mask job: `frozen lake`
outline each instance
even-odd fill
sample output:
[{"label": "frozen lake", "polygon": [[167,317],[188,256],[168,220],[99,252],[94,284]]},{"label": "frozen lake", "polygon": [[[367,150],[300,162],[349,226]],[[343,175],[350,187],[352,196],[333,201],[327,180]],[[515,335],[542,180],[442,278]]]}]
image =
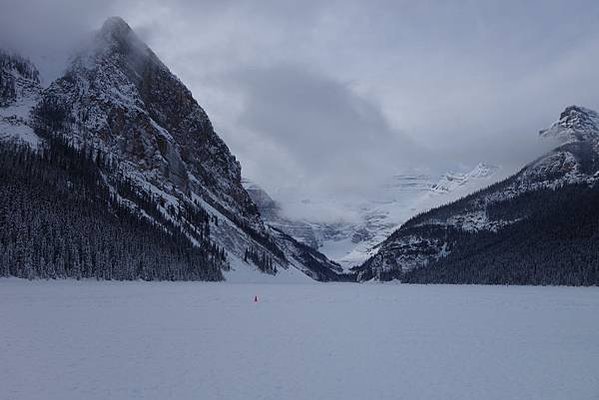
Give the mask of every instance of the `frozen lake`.
[{"label": "frozen lake", "polygon": [[29,282],[13,279],[0,279],[0,399],[246,399],[444,399],[491,399],[594,400],[599,398],[599,288],[575,288],[383,285],[377,284],[239,284],[42,281]]}]

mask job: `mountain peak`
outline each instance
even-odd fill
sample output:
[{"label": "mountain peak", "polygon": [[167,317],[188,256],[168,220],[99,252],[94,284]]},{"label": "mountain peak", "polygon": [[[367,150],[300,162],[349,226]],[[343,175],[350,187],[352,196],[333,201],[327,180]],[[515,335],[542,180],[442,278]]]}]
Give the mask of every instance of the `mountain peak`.
[{"label": "mountain peak", "polygon": [[560,119],[550,126],[550,127],[539,132],[540,136],[546,138],[554,138],[563,142],[584,141],[597,138],[599,137],[599,113],[593,110],[579,106],[574,105],[566,107],[560,115]]},{"label": "mountain peak", "polygon": [[125,20],[118,16],[110,17],[104,22],[100,31],[102,35],[116,37],[125,37],[130,34],[132,30]]},{"label": "mountain peak", "polygon": [[73,64],[71,66],[77,68],[101,70],[103,75],[119,75],[115,67],[138,83],[149,65],[169,73],[168,69],[150,48],[121,17],[110,17],[105,21],[100,29],[90,38],[90,42],[81,47]]},{"label": "mountain peak", "polygon": [[115,16],[107,19],[102,26],[96,35],[96,43],[94,49],[109,53],[115,51],[121,54],[130,56],[132,60],[140,60],[149,56],[153,56],[157,59],[148,46],[138,37],[133,29],[120,17]]}]

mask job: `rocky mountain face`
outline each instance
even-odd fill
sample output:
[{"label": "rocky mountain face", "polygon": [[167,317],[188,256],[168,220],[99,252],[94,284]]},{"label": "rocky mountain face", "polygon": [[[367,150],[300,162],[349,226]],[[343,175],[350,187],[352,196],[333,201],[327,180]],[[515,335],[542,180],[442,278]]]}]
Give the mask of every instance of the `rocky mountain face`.
[{"label": "rocky mountain face", "polygon": [[70,138],[76,145],[87,144],[103,150],[123,163],[134,172],[141,173],[145,181],[160,190],[183,193],[189,196],[193,193],[203,194],[211,205],[223,206],[222,212],[240,217],[242,221],[257,230],[263,229],[254,205],[240,184],[240,165],[220,138],[216,135],[206,114],[193,98],[191,93],[135,34],[125,22],[118,18],[111,18],[106,22],[89,47],[79,53],[64,76],[53,83],[45,90],[38,110],[42,120],[51,127],[67,130]]},{"label": "rocky mountain face", "polygon": [[252,269],[271,274],[292,268],[317,278],[335,279],[337,266],[315,252],[307,265],[303,265],[295,240],[264,225],[256,206],[241,184],[241,166],[214,130],[209,118],[184,85],[138,37],[122,18],[109,18],[86,46],[77,52],[63,76],[41,91],[35,68],[28,62],[3,58],[0,86],[2,93],[2,131],[4,136],[26,138],[15,127],[26,127],[36,137],[59,138],[75,150],[87,152],[104,167],[101,171],[105,185],[120,204],[125,205],[153,224],[172,226],[198,248],[209,243],[224,252],[223,270]]},{"label": "rocky mountain face", "polygon": [[33,106],[39,101],[41,90],[38,70],[30,61],[17,55],[4,52],[0,50],[0,140],[24,142],[36,147],[40,140],[34,132],[30,122],[29,114]]},{"label": "rocky mountain face", "polygon": [[[394,175],[378,188],[373,199],[342,205],[353,214],[359,216],[358,221],[343,221],[323,223],[317,220],[297,219],[286,216],[283,205],[274,200],[258,185],[246,180],[244,186],[258,207],[263,218],[268,224],[309,246],[322,252],[346,269],[360,264],[376,253],[377,245],[383,241],[406,220],[420,212],[451,201],[495,182],[500,168],[482,162],[471,170],[462,172],[448,172],[439,176],[433,174],[416,171],[405,172]],[[327,204],[328,208],[334,208],[336,204]]]},{"label": "rocky mountain face", "polygon": [[566,284],[595,284],[599,278],[597,253],[599,233],[597,204],[599,172],[599,153],[597,112],[572,105],[562,113],[559,120],[548,129],[541,131],[541,135],[559,138],[565,143],[531,163],[509,178],[448,205],[434,209],[410,219],[382,243],[376,254],[355,269],[359,280],[382,279],[398,279],[411,282]]}]

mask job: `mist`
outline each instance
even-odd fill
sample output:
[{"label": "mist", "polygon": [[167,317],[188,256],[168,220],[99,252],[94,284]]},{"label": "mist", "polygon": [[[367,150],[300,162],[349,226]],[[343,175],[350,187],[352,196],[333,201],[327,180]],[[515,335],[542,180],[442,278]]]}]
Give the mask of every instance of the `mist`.
[{"label": "mist", "polygon": [[[21,52],[39,64],[46,84],[59,75],[70,50],[112,14],[123,17],[186,85],[209,114],[215,128],[241,162],[245,176],[260,185],[284,203],[328,198],[341,202],[376,196],[376,186],[400,170],[421,169],[438,173],[484,161],[513,171],[545,152],[548,146],[539,142],[537,132],[551,124],[565,107],[574,103],[598,110],[599,96],[596,73],[599,68],[599,4],[593,1],[479,2],[387,1],[290,2],[278,1],[175,1],[167,3],[156,1],[13,1],[1,0],[0,45]],[[322,216],[336,214],[327,208]]]}]

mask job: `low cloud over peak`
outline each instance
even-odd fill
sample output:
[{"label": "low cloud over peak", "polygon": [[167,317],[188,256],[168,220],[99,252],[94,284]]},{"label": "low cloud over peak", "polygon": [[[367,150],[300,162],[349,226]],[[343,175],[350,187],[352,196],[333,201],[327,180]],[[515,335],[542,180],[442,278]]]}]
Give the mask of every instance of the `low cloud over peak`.
[{"label": "low cloud over peak", "polygon": [[[249,152],[255,152],[271,146],[286,156],[287,160],[278,160],[277,154],[262,154],[263,162],[246,172],[256,179],[266,175],[269,186],[279,187],[302,184],[323,191],[339,191],[350,192],[364,189],[365,183],[376,179],[382,169],[392,170],[409,164],[410,154],[414,154],[416,147],[406,136],[390,127],[379,107],[373,102],[358,95],[346,84],[320,73],[291,64],[281,64],[262,68],[256,68],[234,71],[228,79],[242,94],[244,104],[237,123],[253,133],[253,140],[244,142]],[[296,170],[291,181],[283,172],[288,161]],[[231,140],[235,141],[234,132],[228,133],[224,136],[231,136]],[[262,141],[269,143],[265,147]]]},{"label": "low cloud over peak", "polygon": [[404,167],[421,167],[442,172],[460,165],[473,166],[481,160],[514,169],[544,152],[535,133],[555,120],[567,104],[578,104],[599,110],[599,90],[595,73],[599,68],[599,3],[587,0],[528,2],[513,1],[459,2],[365,1],[214,1],[177,0],[166,3],[153,0],[95,1],[60,0],[55,2],[0,0],[0,45],[20,49],[37,62],[50,63],[87,32],[98,29],[109,16],[120,15],[188,87],[208,113],[214,125],[241,162],[246,175],[277,197],[357,196]]}]

